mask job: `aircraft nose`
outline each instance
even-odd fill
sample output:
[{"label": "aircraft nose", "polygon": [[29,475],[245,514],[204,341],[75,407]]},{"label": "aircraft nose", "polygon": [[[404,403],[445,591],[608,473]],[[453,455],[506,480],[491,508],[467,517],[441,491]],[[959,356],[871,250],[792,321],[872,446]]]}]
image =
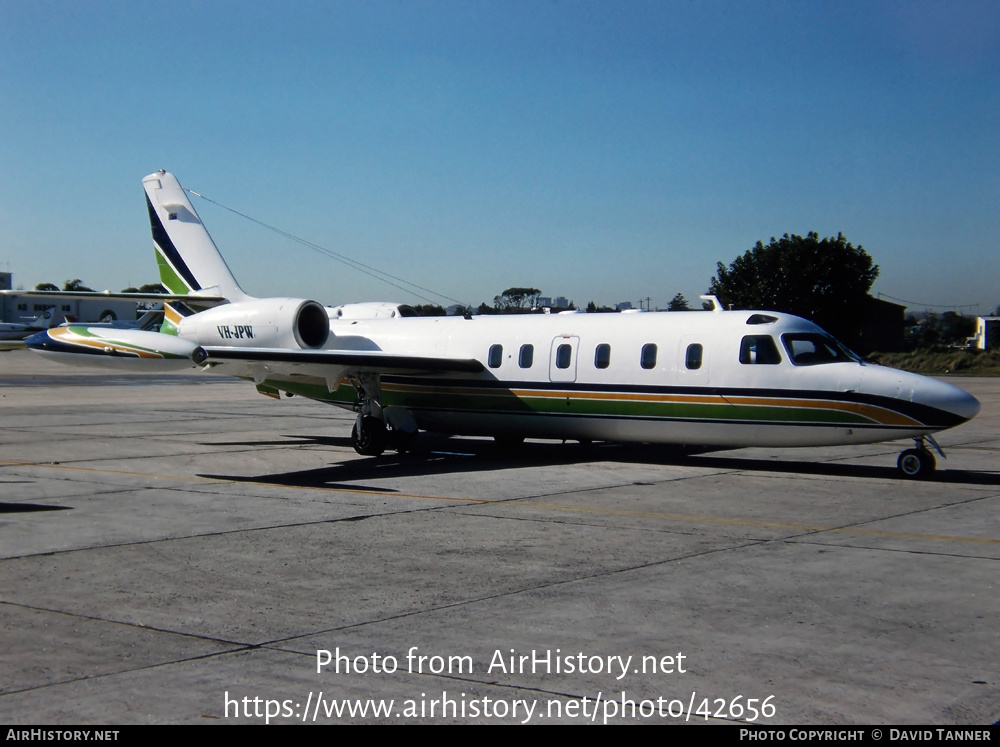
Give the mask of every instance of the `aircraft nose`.
[{"label": "aircraft nose", "polygon": [[903,403],[910,402],[909,410],[905,405],[901,412],[935,430],[954,427],[971,419],[977,415],[981,406],[977,399],[960,388],[936,379],[894,369],[873,366],[866,368],[861,386],[863,392],[893,399]]},{"label": "aircraft nose", "polygon": [[33,334],[25,339],[24,343],[27,348],[35,350],[46,350],[49,340],[47,331],[41,331]]},{"label": "aircraft nose", "polygon": [[950,400],[946,407],[952,412],[966,421],[970,420],[980,412],[981,408],[981,403],[974,397],[963,390],[953,386],[955,390],[955,394]]},{"label": "aircraft nose", "polygon": [[913,401],[949,413],[957,418],[959,423],[965,422],[976,416],[981,408],[980,402],[974,397],[958,387],[937,380],[924,378],[920,383],[913,388]]}]

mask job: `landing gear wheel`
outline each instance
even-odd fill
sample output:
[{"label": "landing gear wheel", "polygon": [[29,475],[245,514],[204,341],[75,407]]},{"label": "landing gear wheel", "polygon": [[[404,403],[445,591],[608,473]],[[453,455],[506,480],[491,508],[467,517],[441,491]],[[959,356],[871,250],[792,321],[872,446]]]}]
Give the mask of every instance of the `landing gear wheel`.
[{"label": "landing gear wheel", "polygon": [[355,422],[351,436],[352,444],[357,453],[364,456],[379,456],[385,451],[387,439],[387,432],[384,424],[379,418],[372,416],[366,416]]},{"label": "landing gear wheel", "polygon": [[897,461],[897,466],[903,476],[909,479],[928,479],[936,469],[936,461],[931,451],[921,448],[903,450]]}]

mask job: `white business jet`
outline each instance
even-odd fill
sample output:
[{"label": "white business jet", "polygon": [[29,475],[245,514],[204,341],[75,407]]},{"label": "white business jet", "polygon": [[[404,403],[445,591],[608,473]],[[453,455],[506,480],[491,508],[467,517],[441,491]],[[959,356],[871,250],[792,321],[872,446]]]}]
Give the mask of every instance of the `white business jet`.
[{"label": "white business jet", "polygon": [[[712,311],[682,313],[554,314],[420,318],[404,305],[376,302],[327,307],[306,298],[251,298],[240,288],[175,176],[162,170],[143,179],[162,285],[187,301],[167,303],[160,332],[69,325],[36,334],[26,342],[31,349],[67,362],[85,362],[121,367],[194,367],[251,380],[268,396],[299,395],[357,412],[351,441],[361,455],[380,455],[387,447],[402,448],[417,431],[491,436],[504,443],[536,438],[660,443],[703,447],[824,446],[912,438],[916,445],[900,454],[897,466],[906,477],[927,477],[935,468],[933,433],[959,425],[978,414],[980,403],[961,389],[933,379],[865,363],[813,323],[791,315],[767,311],[724,311],[714,298]],[[229,302],[205,309],[222,298]]]},{"label": "white business jet", "polygon": [[64,317],[54,308],[50,308],[41,312],[35,317],[24,322],[0,322],[0,340],[5,341],[21,340],[34,333],[58,325]]}]

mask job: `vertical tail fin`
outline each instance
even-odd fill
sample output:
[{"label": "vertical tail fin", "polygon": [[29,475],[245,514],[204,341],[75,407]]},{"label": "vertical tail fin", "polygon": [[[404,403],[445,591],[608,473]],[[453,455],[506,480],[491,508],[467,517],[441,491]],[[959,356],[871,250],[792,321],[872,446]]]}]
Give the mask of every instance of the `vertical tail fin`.
[{"label": "vertical tail fin", "polygon": [[42,317],[46,314],[52,314],[46,321],[46,327],[50,329],[60,326],[66,319],[65,315],[61,312],[57,311],[55,307],[54,307],[43,313]]},{"label": "vertical tail fin", "polygon": [[143,179],[160,278],[164,287],[173,294],[218,295],[232,301],[237,301],[248,297],[238,284],[175,176],[162,170]]},{"label": "vertical tail fin", "polygon": [[45,330],[57,327],[62,323],[65,318],[64,314],[57,310],[54,305],[38,314],[35,318],[27,322],[27,328],[31,330]]},{"label": "vertical tail fin", "polygon": [[164,317],[160,327],[160,333],[178,336],[178,325],[185,315],[180,309],[179,305],[175,305],[170,302],[163,303]]}]

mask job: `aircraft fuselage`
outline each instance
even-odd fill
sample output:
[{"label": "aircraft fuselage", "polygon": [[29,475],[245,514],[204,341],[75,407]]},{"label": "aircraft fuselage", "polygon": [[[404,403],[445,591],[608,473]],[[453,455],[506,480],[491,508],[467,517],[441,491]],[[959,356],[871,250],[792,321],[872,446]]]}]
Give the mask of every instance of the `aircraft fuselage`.
[{"label": "aircraft fuselage", "polygon": [[[746,311],[502,316],[333,320],[325,350],[371,349],[405,355],[476,359],[484,365],[481,373],[381,374],[375,396],[390,420],[402,409],[419,429],[458,434],[649,442],[714,446],[789,446],[860,443],[923,435],[962,423],[978,412],[978,402],[964,391],[932,379],[857,361],[841,349],[816,354],[816,345],[837,343],[807,320],[783,314]],[[270,374],[261,363],[231,361],[220,367],[269,387],[352,408],[358,399],[357,378],[313,371],[305,363],[292,373]]]}]

